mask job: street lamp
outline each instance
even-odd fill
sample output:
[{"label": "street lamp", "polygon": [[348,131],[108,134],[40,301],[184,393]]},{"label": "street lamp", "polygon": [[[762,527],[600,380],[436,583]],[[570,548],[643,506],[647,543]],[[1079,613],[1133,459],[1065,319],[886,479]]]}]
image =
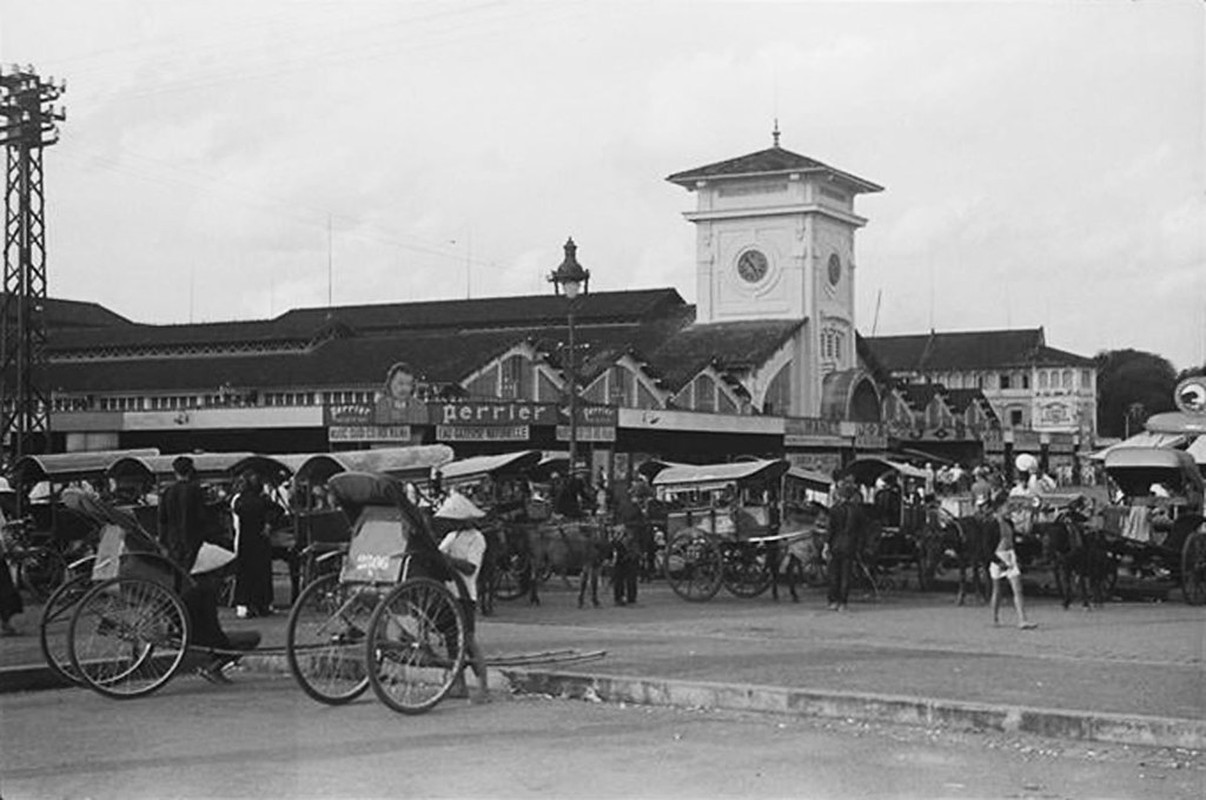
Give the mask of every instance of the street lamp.
[{"label": "street lamp", "polygon": [[576,258],[576,245],[570,237],[564,246],[565,255],[563,261],[555,271],[549,274],[548,279],[554,286],[555,294],[559,295],[563,293],[567,297],[568,337],[567,381],[569,389],[569,414],[570,418],[569,439],[569,469],[572,476],[577,463],[577,398],[575,360],[575,326],[574,315],[577,298],[581,294],[588,294],[590,273],[579,264]]}]

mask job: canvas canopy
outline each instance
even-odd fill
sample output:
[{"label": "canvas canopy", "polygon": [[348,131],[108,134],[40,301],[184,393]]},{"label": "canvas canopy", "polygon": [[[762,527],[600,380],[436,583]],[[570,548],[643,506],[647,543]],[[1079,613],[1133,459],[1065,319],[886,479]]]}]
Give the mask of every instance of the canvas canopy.
[{"label": "canvas canopy", "polygon": [[894,472],[903,477],[923,480],[928,476],[925,471],[909,464],[888,459],[873,457],[864,457],[853,460],[840,473],[852,475],[856,482],[865,486],[873,486],[877,479],[883,475]]},{"label": "canvas canopy", "polygon": [[453,450],[446,445],[424,445],[419,446],[349,451],[315,454],[306,460],[296,471],[296,480],[313,485],[326,482],[331,476],[344,472],[365,472],[380,473],[404,479],[426,479],[433,468],[442,468],[453,460]]},{"label": "canvas canopy", "polygon": [[538,465],[543,457],[540,450],[526,450],[511,453],[473,457],[451,462],[440,468],[444,481],[450,485],[486,475],[502,473],[519,473]]},{"label": "canvas canopy", "polygon": [[[200,479],[233,478],[247,471],[257,472],[267,483],[280,484],[294,472],[289,466],[274,457],[247,452],[184,453],[191,459]],[[173,463],[179,455],[155,455],[151,456],[126,456],[113,462],[106,472],[108,476],[119,480],[128,479],[148,479],[158,482],[170,480],[174,475]]]},{"label": "canvas canopy", "polygon": [[123,457],[150,457],[159,455],[159,450],[155,448],[133,450],[88,451],[67,453],[24,456],[15,462],[10,473],[15,485],[28,486],[44,481],[63,482],[103,476],[112,464]]},{"label": "canvas canopy", "polygon": [[1103,461],[1112,453],[1122,449],[1145,448],[1176,448],[1185,444],[1187,437],[1180,433],[1160,433],[1145,430],[1115,444],[1093,453],[1088,457],[1094,460]]},{"label": "canvas canopy", "polygon": [[754,481],[774,481],[782,477],[790,468],[790,463],[784,460],[755,460],[719,464],[697,465],[673,465],[662,470],[655,475],[652,482],[655,487],[664,488],[682,487],[703,490],[722,488],[727,484]]}]

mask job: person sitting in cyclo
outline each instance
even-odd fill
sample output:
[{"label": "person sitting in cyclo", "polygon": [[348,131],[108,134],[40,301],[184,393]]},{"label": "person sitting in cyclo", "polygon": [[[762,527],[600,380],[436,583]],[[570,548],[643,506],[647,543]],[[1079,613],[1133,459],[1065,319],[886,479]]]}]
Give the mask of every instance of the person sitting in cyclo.
[{"label": "person sitting in cyclo", "polygon": [[[449,583],[449,589],[459,598],[465,612],[466,630],[466,646],[468,661],[477,678],[477,693],[470,698],[472,702],[487,702],[489,698],[485,663],[476,641],[475,621],[478,592],[477,580],[484,560],[487,544],[485,536],[475,525],[475,521],[485,517],[485,513],[462,495],[452,491],[433,516],[452,527],[439,544],[439,548],[452,566],[461,574],[468,596],[463,596],[454,580]],[[462,674],[457,676],[454,694],[466,693]]]},{"label": "person sitting in cyclo", "polygon": [[165,490],[158,506],[158,518],[162,545],[167,555],[183,573],[193,576],[192,584],[182,588],[181,597],[190,618],[192,643],[198,646],[227,652],[215,655],[209,662],[198,669],[198,675],[212,683],[230,683],[222,669],[238,659],[238,652],[253,649],[260,643],[260,634],[256,631],[224,632],[218,619],[218,591],[213,571],[232,560],[235,554],[204,541],[205,502],[203,490],[197,478],[194,462],[190,457],[181,455],[171,463],[177,480]]}]

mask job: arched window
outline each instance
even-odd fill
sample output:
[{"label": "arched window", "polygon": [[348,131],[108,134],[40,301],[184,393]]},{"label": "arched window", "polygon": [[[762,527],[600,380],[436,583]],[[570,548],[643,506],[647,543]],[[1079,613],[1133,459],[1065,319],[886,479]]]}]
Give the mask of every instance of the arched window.
[{"label": "arched window", "polygon": [[770,415],[786,416],[790,410],[791,384],[791,364],[787,363],[779,370],[769,384],[765,393],[762,408],[762,413]]},{"label": "arched window", "polygon": [[502,362],[500,372],[500,379],[499,396],[508,399],[533,399],[533,372],[530,360],[521,355],[517,354],[509,357]]},{"label": "arched window", "polygon": [[716,406],[715,392],[715,381],[708,375],[699,375],[693,383],[693,409],[701,411],[714,411]]}]

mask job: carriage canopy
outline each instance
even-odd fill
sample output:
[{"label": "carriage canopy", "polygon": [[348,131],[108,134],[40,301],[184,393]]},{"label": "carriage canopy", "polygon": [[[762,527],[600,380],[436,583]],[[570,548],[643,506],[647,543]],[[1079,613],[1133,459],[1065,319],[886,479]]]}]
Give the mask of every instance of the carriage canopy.
[{"label": "carriage canopy", "polygon": [[1203,478],[1192,456],[1184,451],[1164,448],[1123,448],[1108,454],[1105,460],[1105,467],[1107,474],[1129,498],[1148,495],[1153,484],[1163,484],[1165,489],[1174,495],[1201,497],[1204,489]]},{"label": "carriage canopy", "polygon": [[854,460],[841,470],[840,475],[850,474],[856,482],[864,486],[873,486],[880,477],[886,474],[895,473],[902,477],[924,480],[927,475],[925,471],[907,463],[876,457],[862,457]]},{"label": "carriage canopy", "polygon": [[332,476],[344,472],[367,472],[384,474],[403,479],[427,479],[432,468],[441,468],[453,460],[453,450],[446,445],[423,445],[415,446],[314,454],[305,460],[296,471],[296,481],[313,485],[327,482]]},{"label": "carriage canopy", "polygon": [[[206,480],[233,478],[249,470],[258,474],[267,483],[277,485],[288,479],[293,471],[286,463],[274,457],[248,452],[217,452],[213,453],[183,453],[192,459],[199,478]],[[106,471],[107,476],[119,480],[139,480],[159,482],[170,480],[174,474],[172,463],[179,455],[156,455],[149,456],[128,455],[113,462]]]},{"label": "carriage canopy", "polygon": [[488,475],[523,473],[540,464],[542,457],[541,450],[526,450],[512,453],[471,457],[449,463],[441,468],[443,479],[448,486],[470,481]]},{"label": "carriage canopy", "polygon": [[160,451],[156,448],[132,450],[87,451],[67,453],[24,456],[15,462],[11,470],[11,475],[14,485],[27,487],[43,481],[61,482],[102,477],[113,463],[125,457],[157,457]]},{"label": "carriage canopy", "polygon": [[436,556],[438,548],[422,514],[407,500],[405,490],[394,477],[379,473],[356,472],[342,472],[331,477],[327,483],[334,498],[354,522],[351,541],[341,574],[341,580],[351,582],[396,583],[400,578],[404,555],[420,552],[430,556],[421,562],[429,567],[440,562]]},{"label": "carriage canopy", "polygon": [[731,484],[737,484],[761,482],[767,483],[779,480],[792,467],[787,460],[752,460],[720,464],[694,465],[675,464],[667,467],[656,474],[652,482],[654,487],[668,489],[679,488],[706,491],[723,488]]}]

